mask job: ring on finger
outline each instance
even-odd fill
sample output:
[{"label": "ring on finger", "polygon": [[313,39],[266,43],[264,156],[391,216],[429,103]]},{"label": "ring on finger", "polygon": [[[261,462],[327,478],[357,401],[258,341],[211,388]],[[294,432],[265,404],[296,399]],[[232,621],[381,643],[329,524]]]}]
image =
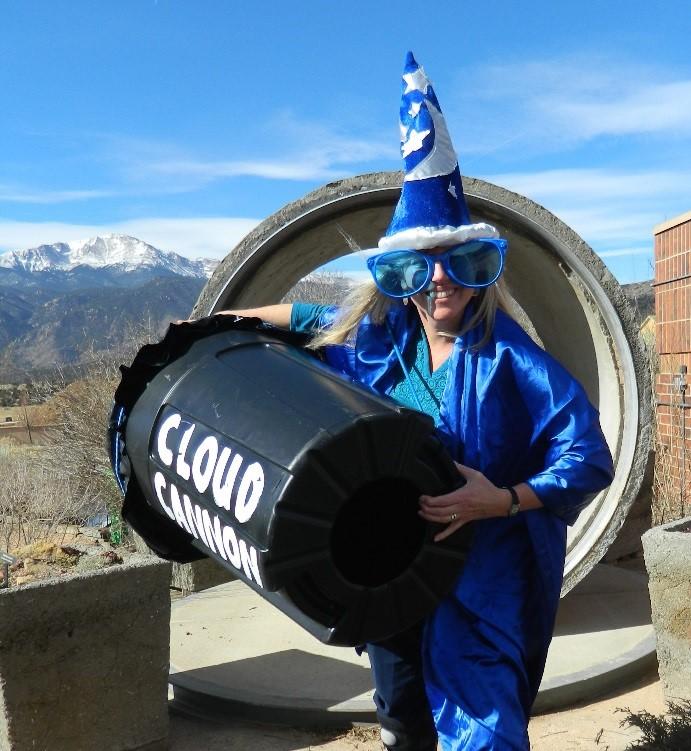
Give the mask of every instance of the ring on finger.
[{"label": "ring on finger", "polygon": [[458,517],[457,513],[453,512],[449,517],[449,521],[451,522],[455,521]]}]

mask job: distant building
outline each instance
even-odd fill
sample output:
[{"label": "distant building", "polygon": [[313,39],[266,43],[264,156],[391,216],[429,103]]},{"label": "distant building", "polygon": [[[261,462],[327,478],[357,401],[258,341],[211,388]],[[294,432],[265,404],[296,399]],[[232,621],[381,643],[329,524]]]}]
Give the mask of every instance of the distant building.
[{"label": "distant building", "polygon": [[653,231],[655,240],[655,277],[653,285],[655,292],[655,331],[656,349],[659,356],[659,370],[656,383],[657,405],[657,420],[659,427],[658,459],[665,462],[664,467],[659,461],[656,469],[658,493],[663,486],[667,499],[657,499],[669,505],[669,519],[691,513],[691,211],[656,226]]}]

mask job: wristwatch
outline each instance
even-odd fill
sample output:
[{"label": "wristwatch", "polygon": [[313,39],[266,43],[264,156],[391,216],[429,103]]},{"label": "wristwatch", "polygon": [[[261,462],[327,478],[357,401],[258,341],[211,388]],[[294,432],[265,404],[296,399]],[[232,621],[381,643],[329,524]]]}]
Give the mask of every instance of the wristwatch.
[{"label": "wristwatch", "polygon": [[504,486],[503,490],[504,489],[508,490],[511,496],[511,504],[506,515],[510,518],[514,517],[519,513],[520,509],[520,502],[516,490],[512,487]]}]

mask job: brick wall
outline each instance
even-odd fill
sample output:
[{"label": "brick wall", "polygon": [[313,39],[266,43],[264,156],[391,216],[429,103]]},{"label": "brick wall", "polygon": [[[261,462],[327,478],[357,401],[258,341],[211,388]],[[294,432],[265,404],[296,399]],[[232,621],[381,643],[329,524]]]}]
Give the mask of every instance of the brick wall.
[{"label": "brick wall", "polygon": [[[668,521],[691,513],[691,408],[691,344],[691,212],[655,227],[655,279],[656,347],[659,358],[659,366],[656,380],[658,439],[656,471],[655,503],[659,517],[656,521]],[[680,369],[685,366],[687,371],[683,379],[687,383],[685,392],[679,389]]]}]

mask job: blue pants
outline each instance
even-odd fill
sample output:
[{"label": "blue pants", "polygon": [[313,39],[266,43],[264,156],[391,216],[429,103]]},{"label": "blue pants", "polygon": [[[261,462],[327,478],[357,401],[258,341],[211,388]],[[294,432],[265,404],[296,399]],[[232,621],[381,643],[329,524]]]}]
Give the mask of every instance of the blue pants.
[{"label": "blue pants", "polygon": [[367,651],[371,665],[375,686],[374,700],[376,705],[378,719],[382,728],[382,739],[386,747],[396,751],[437,751],[437,735],[426,694],[423,677],[421,646],[423,623],[381,642],[367,644]]},{"label": "blue pants", "polygon": [[[426,689],[423,675],[422,624],[379,643],[366,645],[375,684],[374,700],[385,746],[393,751],[436,751],[438,738],[444,751],[526,751],[530,748],[526,729],[529,712],[537,687],[532,691],[521,655],[512,648],[512,643],[496,634],[496,626],[479,620],[453,602],[441,606],[433,623],[443,626],[445,611],[450,608],[455,614],[451,624],[456,630],[456,639],[444,639],[435,642],[436,631],[432,628],[427,640],[434,643],[436,658],[430,666],[432,683]],[[459,666],[460,673],[437,674],[434,669],[449,664]],[[472,700],[468,710],[456,705],[450,697],[461,695]],[[434,703],[437,719],[436,729],[429,698]],[[540,653],[539,677],[547,648]],[[461,683],[473,687],[470,693],[460,690]],[[442,636],[450,631],[442,629]],[[444,679],[452,679],[448,686]]]}]

